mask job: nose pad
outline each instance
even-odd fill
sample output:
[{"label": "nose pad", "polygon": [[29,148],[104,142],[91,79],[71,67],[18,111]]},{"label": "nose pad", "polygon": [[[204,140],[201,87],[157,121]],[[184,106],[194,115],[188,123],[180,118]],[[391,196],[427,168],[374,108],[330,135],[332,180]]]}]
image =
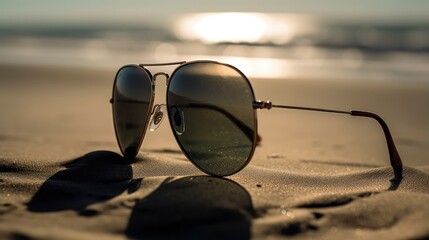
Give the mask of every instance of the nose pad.
[{"label": "nose pad", "polygon": [[185,131],[185,119],[183,110],[177,107],[172,107],[171,110],[171,114],[173,122],[172,124],[175,131],[178,135],[182,135]]},{"label": "nose pad", "polygon": [[166,105],[164,104],[156,104],[153,111],[152,116],[150,123],[150,131],[155,131],[160,125],[164,117],[164,115],[166,111]]}]

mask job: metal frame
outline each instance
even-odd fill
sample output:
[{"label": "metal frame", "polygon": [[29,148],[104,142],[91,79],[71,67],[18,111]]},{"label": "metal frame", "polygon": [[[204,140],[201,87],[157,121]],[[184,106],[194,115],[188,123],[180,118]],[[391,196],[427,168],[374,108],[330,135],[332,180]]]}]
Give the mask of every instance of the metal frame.
[{"label": "metal frame", "polygon": [[[390,159],[390,163],[394,172],[394,179],[391,180],[398,184],[399,184],[402,179],[402,168],[403,164],[395,145],[388,126],[382,118],[374,113],[361,111],[347,111],[327,109],[306,107],[297,106],[279,105],[272,104],[270,101],[256,101],[254,91],[248,78],[237,68],[228,64],[210,60],[198,60],[194,61],[182,61],[162,63],[155,63],[132,65],[127,65],[123,67],[132,66],[139,67],[146,71],[151,78],[152,84],[152,95],[150,103],[150,109],[153,109],[153,102],[155,95],[154,89],[157,77],[161,75],[166,76],[167,92],[171,83],[170,81],[179,68],[190,64],[201,63],[211,63],[218,64],[229,67],[237,71],[247,83],[251,91],[253,99],[252,105],[254,110],[253,112],[254,120],[254,129],[252,143],[252,148],[248,158],[241,168],[234,172],[228,175],[231,175],[243,169],[250,161],[253,156],[257,143],[257,118],[256,109],[265,109],[278,108],[298,110],[313,111],[330,113],[345,114],[353,116],[372,118],[377,121],[383,130],[387,144]],[[152,76],[150,72],[146,67],[149,66],[169,66],[172,65],[180,65],[175,68],[170,76],[164,72],[158,72]],[[189,157],[180,143],[177,136],[173,134],[182,152],[197,168],[206,173],[212,175],[216,175],[201,168]],[[139,149],[143,139],[149,122],[150,114],[148,110],[148,115],[145,126],[140,140]],[[120,70],[119,70],[115,78],[111,102],[112,104],[114,101],[114,93],[117,75]],[[174,129],[170,118],[170,114],[168,114],[171,129],[174,133]],[[167,93],[166,98],[167,106],[169,105],[168,95]],[[223,109],[218,110],[225,114]],[[116,134],[116,124],[114,123]],[[135,155],[133,157],[137,154],[138,150],[137,148]],[[121,148],[121,150],[124,155],[124,151]],[[225,116],[229,116],[227,112]],[[119,144],[117,133],[116,135]],[[167,107],[167,112],[169,111]]]},{"label": "metal frame", "polygon": [[305,107],[296,106],[278,105],[274,105],[269,101],[254,101],[254,107],[258,109],[263,109],[280,108],[297,110],[314,111],[331,113],[344,114],[361,117],[366,117],[371,118],[377,121],[382,128],[386,141],[388,149],[390,161],[392,167],[394,172],[394,181],[400,182],[402,178],[402,168],[403,164],[395,145],[389,129],[386,123],[381,117],[376,114],[370,112],[360,111],[346,111],[326,109]]},{"label": "metal frame", "polygon": [[[154,84],[152,75],[151,75],[150,71],[145,68],[138,65],[130,64],[122,67],[118,70],[115,76],[112,92],[112,99],[111,97],[110,102],[112,105],[112,113],[115,132],[115,134],[120,150],[124,157],[129,159],[135,157],[137,154],[140,148],[147,130],[149,123],[151,113],[153,106],[155,96],[154,87],[153,89]],[[113,104],[115,100],[115,90],[117,78],[119,73],[122,69],[128,67],[135,67],[140,69],[146,72],[150,78],[151,83],[152,87],[150,91],[151,91],[151,97],[149,103],[148,113],[146,118],[146,122],[143,130],[140,136],[139,143],[134,153],[126,153],[124,148],[123,150],[122,147],[119,141],[118,134],[116,126],[115,109],[115,104]]]},{"label": "metal frame", "polygon": [[[253,127],[252,147],[248,157],[245,163],[240,168],[233,172],[227,175],[220,175],[203,169],[194,162],[186,152],[183,147],[180,143],[176,134],[173,134],[183,154],[199,169],[203,172],[213,176],[217,176],[220,177],[232,175],[240,171],[245,168],[252,158],[254,154],[256,148],[257,142],[257,117],[256,110],[257,109],[253,108],[253,116],[254,120]],[[167,92],[171,83],[170,79],[172,79],[175,73],[182,67],[190,64],[201,63],[211,63],[229,67],[237,71],[245,80],[250,88],[253,101],[255,100],[255,95],[252,87],[248,79],[240,70],[233,66],[228,64],[210,60],[198,60],[194,61],[184,62],[175,69],[168,80]],[[169,118],[170,126],[174,133],[174,129],[172,123],[173,122],[170,118],[170,114],[168,114]],[[169,107],[168,95],[167,93],[167,102],[166,102]],[[225,112],[225,110],[221,109],[220,112]],[[228,117],[228,114],[225,115]],[[167,111],[168,113],[168,106]]]}]

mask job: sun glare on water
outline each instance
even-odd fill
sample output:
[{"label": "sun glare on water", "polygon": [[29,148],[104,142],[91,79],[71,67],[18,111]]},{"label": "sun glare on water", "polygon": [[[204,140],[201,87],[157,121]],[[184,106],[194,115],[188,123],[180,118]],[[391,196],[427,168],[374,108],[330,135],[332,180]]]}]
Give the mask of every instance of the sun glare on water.
[{"label": "sun glare on water", "polygon": [[200,20],[195,22],[195,32],[198,37],[208,42],[255,42],[261,39],[266,28],[265,23],[261,17],[254,14],[234,13],[224,13],[222,14],[203,16]]},{"label": "sun glare on water", "polygon": [[258,42],[262,40],[266,33],[267,27],[267,22],[264,15],[255,13],[209,13],[205,14],[197,14],[186,17],[180,21],[178,25],[178,35],[184,39],[195,40],[199,40],[208,43],[230,42],[234,43],[245,42]]},{"label": "sun glare on water", "polygon": [[273,78],[286,77],[292,73],[287,60],[273,58],[269,56],[271,48],[258,48],[259,53],[252,53],[251,48],[240,44],[268,44],[265,46],[275,46],[288,43],[293,40],[297,33],[302,30],[305,23],[302,16],[298,16],[286,14],[245,13],[231,12],[221,12],[217,13],[206,13],[190,14],[178,17],[175,22],[173,30],[176,36],[185,42],[193,41],[205,44],[234,43],[234,45],[226,45],[223,51],[218,50],[209,52],[210,46],[205,46],[207,51],[198,51],[202,45],[195,44],[195,50],[192,49],[186,59],[212,59],[222,61],[238,67],[247,75],[252,77]]}]

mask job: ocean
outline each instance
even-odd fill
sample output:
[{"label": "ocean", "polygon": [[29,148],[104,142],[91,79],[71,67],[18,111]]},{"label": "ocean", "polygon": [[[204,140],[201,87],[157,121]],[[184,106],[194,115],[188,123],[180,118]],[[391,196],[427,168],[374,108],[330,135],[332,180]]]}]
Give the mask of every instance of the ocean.
[{"label": "ocean", "polygon": [[210,59],[229,63],[236,66],[251,78],[297,79],[320,80],[327,79],[356,80],[417,81],[429,81],[429,21],[378,20],[318,18],[303,15],[244,13],[212,13],[208,14],[188,14],[157,24],[143,22],[128,24],[77,24],[1,25],[0,30],[0,64],[16,64],[106,68],[118,68],[123,65],[133,63],[149,63],[187,60]]}]

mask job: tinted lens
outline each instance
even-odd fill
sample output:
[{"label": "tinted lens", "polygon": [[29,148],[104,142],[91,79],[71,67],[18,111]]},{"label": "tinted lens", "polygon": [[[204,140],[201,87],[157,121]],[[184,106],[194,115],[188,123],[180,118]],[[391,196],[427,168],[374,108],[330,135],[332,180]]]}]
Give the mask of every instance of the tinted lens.
[{"label": "tinted lens", "polygon": [[141,144],[146,128],[149,117],[148,114],[149,109],[152,103],[152,90],[151,77],[147,71],[137,66],[126,66],[119,70],[116,77],[113,93],[113,114],[116,134],[119,146],[125,157],[131,158],[136,156]]},{"label": "tinted lens", "polygon": [[243,168],[250,159],[253,153],[256,134],[256,116],[253,107],[254,95],[251,87],[245,76],[236,69],[230,66],[214,62],[195,62],[180,66],[171,76],[167,94],[167,103],[171,127],[180,146],[189,159],[202,170],[212,175],[223,176],[235,173]]}]

